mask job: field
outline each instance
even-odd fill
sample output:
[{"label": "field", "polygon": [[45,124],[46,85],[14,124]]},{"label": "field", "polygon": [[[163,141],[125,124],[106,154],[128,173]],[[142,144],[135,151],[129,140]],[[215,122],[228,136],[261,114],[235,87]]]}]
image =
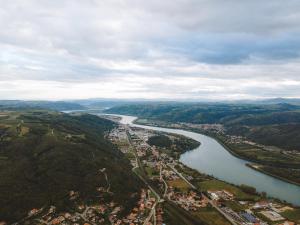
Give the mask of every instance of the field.
[{"label": "field", "polygon": [[265,150],[261,147],[256,146],[244,143],[230,143],[230,141],[223,133],[222,135],[208,134],[215,138],[219,141],[224,145],[233,153],[238,156],[248,160],[266,165],[277,167],[298,168],[300,168],[300,156],[295,154],[286,154],[288,153],[283,154],[280,150],[275,148],[271,151],[269,150]]},{"label": "field", "polygon": [[284,211],[286,212],[281,213],[282,216],[288,218],[289,220],[298,221],[299,224],[300,222],[300,209],[298,208],[299,209],[290,210]]},{"label": "field", "polygon": [[194,213],[192,214],[197,218],[198,218],[203,221],[205,221],[205,224],[210,225],[230,225],[230,223],[218,212],[213,208],[211,207],[205,207]]},{"label": "field", "polygon": [[155,168],[152,168],[147,166],[145,167],[144,167],[148,177],[158,176],[159,175],[159,171],[154,169]]},{"label": "field", "polygon": [[181,208],[177,206],[173,203],[168,201],[169,202],[165,202],[163,206],[165,213],[166,220],[166,224],[179,225],[200,225],[207,224],[203,222],[198,220],[190,214]]},{"label": "field", "polygon": [[243,206],[235,201],[226,201],[224,204],[228,207],[237,212],[239,212],[244,210],[248,207]]},{"label": "field", "polygon": [[244,192],[240,189],[239,188],[229,184],[222,181],[216,180],[208,180],[210,181],[206,181],[197,183],[197,185],[202,191],[213,190],[220,190],[224,189],[234,194],[235,198],[241,200],[258,200],[259,197],[258,196],[249,194]]},{"label": "field", "polygon": [[172,181],[168,181],[168,185],[178,189],[183,192],[186,192],[190,190],[190,187],[183,179],[179,178],[181,179],[177,179]]}]

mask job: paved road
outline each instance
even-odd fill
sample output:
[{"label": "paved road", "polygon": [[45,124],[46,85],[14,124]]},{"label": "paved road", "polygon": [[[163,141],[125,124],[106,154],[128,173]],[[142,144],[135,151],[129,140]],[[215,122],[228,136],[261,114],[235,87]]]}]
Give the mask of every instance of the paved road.
[{"label": "paved road", "polygon": [[166,165],[170,168],[181,178],[192,188],[195,189],[197,189],[194,185],[189,182],[181,173],[176,170],[173,166],[168,165]]},{"label": "paved road", "polygon": [[155,217],[156,208],[157,204],[164,201],[159,195],[149,184],[140,174],[136,172],[136,169],[140,168],[141,170],[141,163],[133,145],[132,146],[132,141],[130,135],[128,131],[126,131],[128,141],[130,145],[131,145],[134,152],[135,157],[136,161],[136,165],[132,170],[147,186],[152,192],[156,197],[156,201],[153,206],[151,210],[149,215],[148,216],[145,220],[143,224],[143,225],[147,225],[148,223],[151,219],[153,216],[154,221],[154,225],[156,225],[156,215]]},{"label": "paved road", "polygon": [[[127,133],[127,137],[130,144],[133,147],[135,156],[137,161],[137,166],[133,168],[133,170],[138,177],[143,181],[154,194],[157,198],[156,197],[157,200],[153,206],[149,215],[146,219],[143,225],[145,225],[149,222],[153,215],[154,215],[154,223],[156,223],[155,212],[157,203],[160,202],[164,201],[148,183],[145,179],[136,172],[135,171],[135,169],[137,169],[142,166],[141,165],[139,159],[135,150],[133,146],[132,145],[132,141],[130,137],[128,130]],[[207,197],[208,196],[203,195],[203,197],[207,199],[210,204],[220,213],[232,224],[234,225],[238,225],[235,221],[224,212]],[[191,188],[196,190],[197,188],[192,184],[178,171],[172,166],[167,164],[168,167],[172,169],[175,173],[187,183]],[[165,191],[164,196],[165,197],[167,189],[167,183],[166,183],[163,178],[163,182],[165,183],[166,187]]]},{"label": "paved road", "polygon": [[163,182],[165,186],[165,192],[164,190],[163,198],[165,198],[167,194],[168,189],[168,185],[164,179],[162,175],[162,164],[160,167],[160,177]]},{"label": "paved road", "polygon": [[[209,203],[220,213],[232,224],[234,225],[238,225],[233,219],[220,209],[220,207],[219,207],[211,201],[208,197],[203,194],[202,195],[203,197],[208,200]],[[176,170],[173,166],[167,165],[168,166],[179,176],[192,188],[195,189],[197,189],[194,185],[189,182],[181,173]]]}]

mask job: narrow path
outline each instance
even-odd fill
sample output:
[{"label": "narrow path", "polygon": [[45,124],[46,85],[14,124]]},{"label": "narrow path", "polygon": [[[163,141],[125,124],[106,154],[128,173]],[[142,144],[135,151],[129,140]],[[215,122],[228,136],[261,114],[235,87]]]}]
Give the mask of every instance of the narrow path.
[{"label": "narrow path", "polygon": [[160,178],[164,184],[165,188],[164,195],[163,193],[163,198],[166,198],[167,193],[168,189],[168,185],[162,175],[162,164],[160,167]]},{"label": "narrow path", "polygon": [[106,192],[110,193],[108,192],[110,192],[110,187],[111,187],[106,171],[105,173],[106,169],[107,168],[103,168],[99,170],[99,172],[103,173],[104,176],[107,184],[107,188]]}]

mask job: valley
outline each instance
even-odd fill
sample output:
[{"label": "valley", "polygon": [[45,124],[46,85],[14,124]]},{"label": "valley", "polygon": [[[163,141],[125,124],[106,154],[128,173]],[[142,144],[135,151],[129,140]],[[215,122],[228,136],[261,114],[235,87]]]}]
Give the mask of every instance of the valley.
[{"label": "valley", "polygon": [[[300,148],[298,139],[300,119],[299,105],[281,104],[235,104],[199,103],[173,104],[168,104],[126,105],[110,108],[107,112],[117,113],[140,116],[136,123],[143,125],[157,126],[171,128],[188,130],[204,134],[212,137],[222,144],[230,153],[238,157],[260,165],[260,171],[270,174],[296,184],[299,184],[300,164]],[[289,173],[280,172],[284,171]]]},{"label": "valley", "polygon": [[[279,217],[272,222],[270,219],[265,219],[261,213],[266,212],[276,212],[280,209],[288,206],[287,210],[298,210],[275,199],[269,199],[264,195],[259,195],[256,190],[245,185],[237,186],[219,180],[211,176],[201,173],[186,166],[178,160],[181,158],[172,156],[165,145],[158,141],[149,145],[149,140],[156,139],[163,140],[167,143],[174,138],[174,134],[170,133],[161,133],[161,131],[149,130],[145,127],[139,127],[138,125],[128,126],[129,118],[122,116],[122,121],[123,125],[113,131],[110,138],[114,143],[118,143],[122,146],[121,151],[128,155],[134,168],[137,168],[138,172],[151,188],[157,197],[157,206],[159,210],[159,214],[158,218],[153,212],[152,221],[155,224],[163,219],[171,224],[228,224],[228,222],[234,224],[240,224],[247,223],[247,218],[251,218],[262,224],[272,224],[288,218]],[[118,116],[111,116],[112,119],[119,121]],[[180,215],[174,215],[175,211],[180,212]],[[265,206],[258,206],[264,202]],[[176,221],[171,220],[176,217]],[[214,223],[210,223],[213,219]],[[260,209],[266,209],[265,211]]]}]

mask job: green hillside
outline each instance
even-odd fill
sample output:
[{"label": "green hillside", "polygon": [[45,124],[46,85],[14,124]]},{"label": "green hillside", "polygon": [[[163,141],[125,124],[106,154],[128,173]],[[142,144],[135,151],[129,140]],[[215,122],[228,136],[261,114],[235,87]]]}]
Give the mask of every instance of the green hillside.
[{"label": "green hillside", "polygon": [[87,201],[97,201],[96,187],[108,185],[106,180],[99,170],[105,168],[110,183],[114,201],[126,206],[133,205],[137,200],[131,196],[140,190],[140,181],[132,174],[129,162],[117,148],[104,138],[106,132],[115,126],[113,122],[91,115],[69,115],[61,113],[42,111],[24,112],[0,111],[0,203],[1,207],[0,214],[0,220],[14,221],[25,216],[30,209],[52,204],[61,209],[68,208],[68,194],[71,190],[78,191],[81,197]]}]

